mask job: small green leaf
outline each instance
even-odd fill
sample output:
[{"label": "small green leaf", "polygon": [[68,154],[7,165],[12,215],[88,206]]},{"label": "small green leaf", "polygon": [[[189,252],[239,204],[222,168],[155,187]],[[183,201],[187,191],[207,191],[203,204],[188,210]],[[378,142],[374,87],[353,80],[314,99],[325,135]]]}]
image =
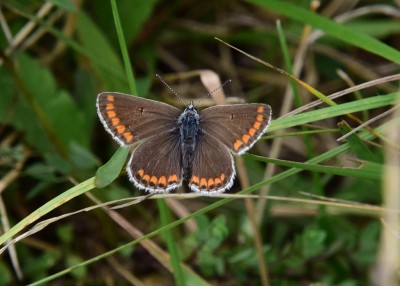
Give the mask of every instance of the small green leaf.
[{"label": "small green leaf", "polygon": [[47,164],[50,166],[52,166],[56,171],[61,173],[62,174],[69,174],[71,169],[71,167],[68,161],[64,159],[60,156],[54,153],[46,153],[44,156]]},{"label": "small green leaf", "polygon": [[69,0],[50,0],[48,1],[59,7],[69,12],[75,12],[76,10],[76,6],[73,1]]},{"label": "small green leaf", "polygon": [[[367,145],[363,143],[363,142],[355,133],[346,138],[346,142],[348,142],[349,146],[359,159],[364,160],[375,162],[376,162],[376,159],[374,155]],[[344,135],[350,132],[351,130],[350,126],[344,121],[341,121],[338,125],[339,128],[343,135]]]},{"label": "small green leaf", "polygon": [[97,166],[100,164],[99,160],[88,150],[81,145],[73,141],[70,145],[70,158],[73,164],[80,169],[88,170]]},{"label": "small green leaf", "polygon": [[33,199],[37,196],[42,193],[48,188],[52,185],[53,182],[49,181],[40,181],[40,182],[36,184],[33,188],[30,189],[26,196],[27,200],[29,201]]},{"label": "small green leaf", "polygon": [[58,226],[56,231],[58,236],[63,243],[66,244],[73,242],[74,238],[73,228],[72,225],[68,224],[63,224],[63,225]]},{"label": "small green leaf", "polygon": [[24,172],[25,174],[34,178],[38,180],[49,182],[55,180],[55,175],[54,173],[55,169],[49,165],[42,163],[39,163],[41,162],[30,165],[29,168],[28,166]]},{"label": "small green leaf", "polygon": [[[87,273],[86,268],[87,267],[80,267],[73,269],[71,272],[72,276],[73,276],[77,279],[83,279]],[[71,255],[67,257],[67,261],[66,262],[67,266],[73,267],[74,266],[82,262],[82,259],[79,257],[75,255]]]},{"label": "small green leaf", "polygon": [[12,285],[11,281],[12,277],[12,273],[11,272],[8,268],[5,263],[7,262],[0,261],[0,285]]},{"label": "small green leaf", "polygon": [[95,184],[97,188],[102,188],[108,185],[114,181],[119,175],[126,160],[129,153],[130,147],[120,147],[116,152],[109,161],[98,169],[96,173],[95,180]]},{"label": "small green leaf", "polygon": [[324,243],[326,239],[327,235],[326,232],[320,229],[316,229],[312,228],[313,229],[308,229],[303,233],[302,238],[302,250],[305,257],[306,258],[310,258],[315,256],[321,253],[325,248]]}]

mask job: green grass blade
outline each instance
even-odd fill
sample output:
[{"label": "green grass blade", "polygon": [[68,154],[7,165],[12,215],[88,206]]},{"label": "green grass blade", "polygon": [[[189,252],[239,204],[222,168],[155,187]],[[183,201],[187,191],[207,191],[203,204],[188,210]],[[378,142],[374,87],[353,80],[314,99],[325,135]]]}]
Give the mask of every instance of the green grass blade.
[{"label": "green grass blade", "polygon": [[321,120],[347,114],[376,108],[390,105],[395,103],[400,93],[392,93],[387,95],[381,96],[376,96],[364,99],[354,101],[334,106],[327,107],[322,109],[315,110],[308,112],[294,115],[286,118],[278,119],[273,121],[269,131],[279,130],[280,129],[287,128]]},{"label": "green grass blade", "polygon": [[137,95],[137,91],[136,86],[134,79],[134,76],[130,61],[129,55],[126,46],[126,44],[121,24],[117,6],[115,0],[110,0],[115,24],[122,55],[126,72],[127,77],[129,84],[130,89],[132,94]]},{"label": "green grass blade", "polygon": [[70,200],[94,188],[95,188],[94,181],[95,181],[94,177],[93,177],[75,186],[59,195],[46,203],[42,206],[37,209],[22,220],[1,236],[0,237],[0,245],[2,245],[6,240],[10,239],[19,232],[26,227],[36,221],[43,216],[58,207]]},{"label": "green grass blade", "polygon": [[400,53],[399,51],[368,35],[352,29],[303,8],[300,8],[293,4],[286,1],[268,0],[247,0],[247,1],[255,4],[269,10],[269,11],[283,15],[295,20],[305,23],[322,30],[327,34],[345,42],[363,49],[399,64],[400,62]]},{"label": "green grass blade", "polygon": [[363,165],[361,168],[340,167],[332,166],[325,166],[316,164],[296,162],[291,161],[268,158],[249,154],[246,154],[245,157],[254,159],[259,161],[276,164],[278,165],[316,172],[334,175],[353,177],[358,178],[365,179],[369,179],[379,181],[382,179],[382,166],[378,166],[379,164],[374,165],[374,169],[369,166],[365,169]]},{"label": "green grass blade", "polygon": [[[174,234],[172,230],[170,230],[165,232],[163,236],[167,244],[169,255],[170,253],[172,267],[174,271],[173,272],[174,277],[176,285],[181,286],[186,285],[181,266],[178,249],[177,248],[176,241],[174,238]],[[166,203],[163,199],[158,199],[157,204],[160,211],[160,215],[161,225],[165,226],[171,223],[172,220],[170,212]]]},{"label": "green grass blade", "polygon": [[130,149],[129,147],[120,147],[114,154],[109,161],[102,166],[98,168],[95,177],[95,183],[96,187],[102,188],[112,183],[119,175],[125,163],[129,153]]}]

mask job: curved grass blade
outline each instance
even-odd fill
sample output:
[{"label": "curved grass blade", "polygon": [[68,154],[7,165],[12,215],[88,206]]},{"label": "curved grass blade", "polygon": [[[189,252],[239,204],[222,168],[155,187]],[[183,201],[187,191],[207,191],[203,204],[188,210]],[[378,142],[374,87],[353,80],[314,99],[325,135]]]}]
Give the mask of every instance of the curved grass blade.
[{"label": "curved grass blade", "polygon": [[130,147],[120,147],[111,158],[111,159],[97,170],[95,177],[95,184],[97,188],[102,188],[112,183],[119,175],[123,167],[129,153]]},{"label": "curved grass blade", "polygon": [[327,34],[345,42],[380,56],[398,64],[400,63],[400,53],[399,51],[368,35],[352,29],[341,24],[339,24],[325,17],[319,15],[303,8],[300,8],[294,4],[288,3],[287,1],[267,0],[269,1],[261,0],[247,0],[247,1],[267,9],[272,12],[287,16],[292,19],[305,23],[322,30]]}]

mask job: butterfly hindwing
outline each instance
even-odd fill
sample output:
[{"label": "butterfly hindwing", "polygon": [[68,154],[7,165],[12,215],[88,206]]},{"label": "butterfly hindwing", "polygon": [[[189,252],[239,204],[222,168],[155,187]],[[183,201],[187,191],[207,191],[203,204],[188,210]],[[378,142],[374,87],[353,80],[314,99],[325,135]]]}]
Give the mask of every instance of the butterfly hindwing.
[{"label": "butterfly hindwing", "polygon": [[233,183],[235,175],[234,163],[232,155],[227,147],[220,141],[206,133],[199,135],[198,140],[193,158],[192,172],[189,181],[189,186],[192,191],[199,192],[204,195],[210,195],[223,192],[231,187]]},{"label": "butterfly hindwing", "polygon": [[260,137],[264,134],[270,123],[271,117],[271,109],[269,105],[263,104],[238,104],[236,105],[222,105],[210,107],[205,109],[200,112],[200,127],[207,133],[213,136],[225,144],[230,149],[234,152],[240,155],[244,153],[251,148]]},{"label": "butterfly hindwing", "polygon": [[137,188],[146,190],[151,193],[157,193],[168,192],[177,188],[182,184],[181,146],[179,143],[179,130],[176,129],[171,131],[165,131],[144,140],[133,152],[127,166],[127,169],[130,181],[134,183]]},{"label": "butterfly hindwing", "polygon": [[138,141],[171,129],[176,128],[176,120],[181,112],[176,108],[167,104],[151,100],[119,93],[111,92],[103,92],[98,95],[97,100],[97,110],[99,117],[105,128],[121,146],[129,145]]}]

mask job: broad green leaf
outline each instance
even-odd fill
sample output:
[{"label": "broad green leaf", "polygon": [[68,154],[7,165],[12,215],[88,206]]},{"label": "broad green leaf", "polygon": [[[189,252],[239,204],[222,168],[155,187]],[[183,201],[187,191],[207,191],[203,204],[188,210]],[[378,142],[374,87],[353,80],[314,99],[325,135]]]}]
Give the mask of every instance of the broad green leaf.
[{"label": "broad green leaf", "polygon": [[149,0],[145,1],[139,0],[119,0],[117,2],[122,26],[127,45],[128,44],[133,41],[142,30],[143,25],[150,16],[153,11],[155,6],[160,0]]},{"label": "broad green leaf", "polygon": [[[58,89],[56,85],[53,77],[49,71],[40,65],[40,63],[26,55],[22,54],[18,57],[19,70],[20,76],[23,83],[34,100],[37,104],[49,125],[53,129],[58,140],[66,148],[72,142],[77,142],[84,146],[89,146],[89,129],[86,124],[84,116],[79,110],[67,92]],[[6,117],[6,121],[22,132],[23,132],[27,141],[43,153],[46,153],[52,150],[54,142],[50,140],[49,133],[45,128],[42,121],[40,121],[36,112],[26,99],[26,94],[19,92],[15,110],[12,117]]]},{"label": "broad green leaf", "polygon": [[[93,66],[101,80],[103,90],[110,91],[129,92],[129,88],[126,80],[125,79],[125,70],[122,65],[119,55],[110,44],[107,39],[88,16],[82,12],[78,13],[77,32],[79,38],[85,51],[91,55],[91,58],[95,58],[103,64],[99,65],[93,60]],[[106,70],[102,66],[104,65],[111,68]],[[123,77],[118,77],[115,75],[120,75]],[[112,69],[115,72],[111,72]]]}]

